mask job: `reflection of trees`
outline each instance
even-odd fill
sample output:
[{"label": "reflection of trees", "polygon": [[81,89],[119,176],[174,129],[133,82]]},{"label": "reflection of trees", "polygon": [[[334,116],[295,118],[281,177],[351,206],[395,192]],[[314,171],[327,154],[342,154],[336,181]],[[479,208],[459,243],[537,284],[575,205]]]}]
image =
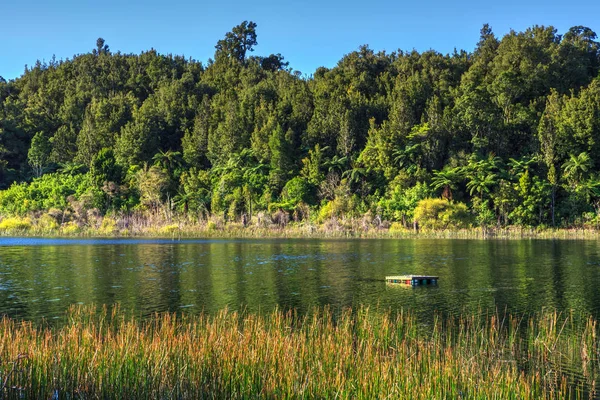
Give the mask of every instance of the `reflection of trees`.
[{"label": "reflection of trees", "polygon": [[230,273],[231,269],[231,252],[227,247],[228,242],[224,243],[215,242],[209,245],[209,251],[206,258],[210,269],[211,289],[210,295],[214,309],[221,309],[234,304],[236,296],[231,288],[235,286],[235,276]]},{"label": "reflection of trees", "polygon": [[181,305],[186,306],[193,305],[191,310],[211,312],[214,309],[212,297],[208,295],[212,290],[211,269],[207,262],[207,258],[210,253],[209,244],[191,245],[177,246],[177,259],[179,267],[180,281],[179,293],[181,301]]},{"label": "reflection of trees", "polygon": [[[599,243],[595,241],[531,241],[421,240],[316,240],[214,241],[199,243],[43,246],[0,248],[0,306],[3,312],[30,319],[59,315],[69,305],[77,302],[103,304],[121,303],[123,309],[137,315],[155,311],[178,310],[180,306],[193,305],[188,311],[213,313],[226,306],[251,312],[268,312],[277,307],[307,313],[317,306],[331,305],[334,311],[346,306],[357,308],[362,305],[393,311],[405,308],[426,316],[439,312],[476,312],[496,309],[516,313],[537,312],[546,306],[596,313],[600,308],[600,268]],[[426,273],[440,275],[439,287],[398,290],[385,285],[382,280],[386,274]]]}]

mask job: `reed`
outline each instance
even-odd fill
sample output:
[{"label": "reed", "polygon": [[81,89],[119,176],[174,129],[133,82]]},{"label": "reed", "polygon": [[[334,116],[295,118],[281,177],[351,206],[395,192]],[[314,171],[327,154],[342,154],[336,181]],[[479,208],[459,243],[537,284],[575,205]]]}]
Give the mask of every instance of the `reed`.
[{"label": "reed", "polygon": [[405,398],[422,399],[443,398],[518,399],[541,398],[593,398],[599,370],[597,323],[594,319],[583,319],[548,311],[527,320],[497,315],[485,316],[473,315],[447,319],[437,318],[430,324],[423,324],[412,313],[373,313],[367,308],[334,314],[328,309],[315,310],[310,317],[276,311],[266,316],[241,314],[224,310],[213,316],[160,314],[141,321],[129,318],[117,308],[100,310],[90,307],[76,307],[69,309],[60,327],[3,318],[0,322],[0,373],[4,397],[58,398],[290,398]]},{"label": "reed", "polygon": [[588,239],[597,240],[600,236],[599,230],[593,227],[577,228],[528,228],[516,226],[504,227],[474,227],[463,229],[428,230],[422,229],[417,232],[408,228],[399,228],[393,223],[391,228],[384,224],[380,227],[376,227],[371,224],[364,224],[362,219],[355,218],[341,219],[335,224],[327,223],[319,224],[309,221],[291,222],[281,225],[270,222],[260,221],[254,216],[246,227],[241,222],[227,221],[214,217],[208,219],[177,216],[166,218],[163,214],[136,213],[123,215],[99,216],[85,222],[67,221],[60,223],[47,214],[33,214],[25,218],[0,216],[0,235],[84,237],[158,237],[174,239],[189,238],[367,238],[435,238],[454,239]]}]

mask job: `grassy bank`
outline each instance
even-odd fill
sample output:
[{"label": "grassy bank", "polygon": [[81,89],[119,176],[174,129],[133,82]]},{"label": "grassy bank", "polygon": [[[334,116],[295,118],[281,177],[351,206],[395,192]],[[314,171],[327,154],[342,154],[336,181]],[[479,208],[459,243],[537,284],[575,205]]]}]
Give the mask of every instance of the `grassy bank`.
[{"label": "grassy bank", "polygon": [[485,317],[470,316],[424,325],[410,314],[400,313],[394,319],[387,314],[375,314],[366,309],[344,312],[336,318],[328,310],[319,310],[310,318],[275,312],[267,316],[244,315],[223,311],[215,316],[180,316],[165,314],[140,322],[126,318],[117,310],[96,312],[91,308],[74,308],[67,313],[64,324],[56,328],[41,327],[4,318],[0,323],[0,360],[4,395],[32,398],[49,398],[54,394],[67,398],[410,398],[418,399],[449,398],[511,399],[591,397],[598,373],[598,327],[595,319],[580,320],[568,315],[546,312],[527,320],[493,315]]},{"label": "grassy bank", "polygon": [[155,215],[98,216],[82,221],[60,222],[46,214],[25,217],[0,217],[0,235],[36,236],[89,237],[124,237],[209,238],[329,238],[467,238],[483,239],[492,238],[515,239],[531,238],[564,239],[600,239],[600,231],[592,227],[581,228],[559,229],[545,227],[531,228],[513,226],[504,228],[490,227],[474,227],[466,229],[445,229],[441,230],[421,229],[417,230],[397,224],[382,223],[377,225],[363,219],[335,219],[319,224],[307,221],[279,223],[268,222],[255,218],[244,225],[239,222],[230,222],[214,217],[210,219],[177,217],[167,218]]}]

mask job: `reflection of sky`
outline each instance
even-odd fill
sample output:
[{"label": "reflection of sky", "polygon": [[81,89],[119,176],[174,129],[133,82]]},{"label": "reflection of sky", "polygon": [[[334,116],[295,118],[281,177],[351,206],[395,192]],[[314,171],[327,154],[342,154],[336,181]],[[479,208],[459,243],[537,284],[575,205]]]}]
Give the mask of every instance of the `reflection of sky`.
[{"label": "reflection of sky", "polygon": [[[132,315],[144,316],[157,311],[215,312],[225,307],[254,312],[268,312],[274,309],[296,309],[301,313],[308,313],[316,306],[330,305],[334,311],[349,306],[355,308],[365,305],[375,309],[396,311],[404,308],[429,317],[437,312],[455,314],[469,312],[507,311],[520,314],[540,311],[544,307],[556,307],[560,310],[574,309],[597,315],[600,308],[600,295],[596,289],[600,283],[600,258],[596,241],[548,241],[410,240],[212,240],[68,239],[0,238],[0,312],[29,319],[58,316],[71,304],[118,304]],[[437,286],[412,288],[384,284],[385,275],[411,273],[441,276]]]}]

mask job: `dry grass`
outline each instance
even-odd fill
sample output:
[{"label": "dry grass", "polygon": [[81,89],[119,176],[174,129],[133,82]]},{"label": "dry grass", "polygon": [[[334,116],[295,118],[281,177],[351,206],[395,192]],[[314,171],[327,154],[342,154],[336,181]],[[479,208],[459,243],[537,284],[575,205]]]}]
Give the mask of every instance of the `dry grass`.
[{"label": "dry grass", "polygon": [[[423,325],[413,315],[402,313],[393,318],[388,314],[372,314],[367,308],[354,312],[347,310],[337,317],[327,310],[316,311],[310,318],[277,311],[267,316],[245,315],[223,311],[212,317],[162,314],[141,322],[124,317],[120,310],[100,311],[87,307],[70,309],[61,327],[42,327],[5,318],[0,323],[1,380],[8,377],[3,394],[8,397],[49,398],[56,394],[63,398],[302,398],[403,398],[420,399],[449,398],[512,399],[586,397],[596,395],[581,389],[594,387],[598,369],[597,322],[591,319],[580,321],[570,316],[547,312],[528,321],[494,315],[486,317],[473,316],[443,321],[437,317],[433,324]],[[576,386],[571,376],[581,380]]]},{"label": "dry grass", "polygon": [[466,229],[426,230],[422,229],[418,232],[395,223],[390,228],[389,223],[375,224],[362,218],[332,219],[320,224],[308,221],[290,222],[279,224],[272,221],[269,216],[253,217],[245,227],[241,222],[229,221],[217,217],[173,215],[163,213],[135,212],[137,213],[89,217],[84,221],[57,221],[48,214],[33,214],[26,218],[8,217],[0,217],[0,235],[86,237],[161,237],[177,239],[182,238],[317,238],[422,238],[521,239],[537,238],[542,239],[600,239],[600,231],[592,227],[564,229],[511,227],[501,228],[484,228],[475,227]]}]

